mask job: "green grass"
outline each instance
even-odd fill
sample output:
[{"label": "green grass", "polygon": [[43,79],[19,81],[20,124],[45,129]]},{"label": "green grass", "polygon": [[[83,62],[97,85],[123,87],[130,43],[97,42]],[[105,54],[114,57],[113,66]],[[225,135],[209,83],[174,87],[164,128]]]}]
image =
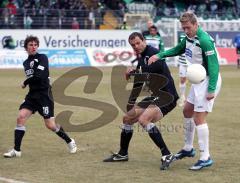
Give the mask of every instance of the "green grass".
[{"label": "green grass", "polygon": [[[12,159],[5,159],[0,156],[0,177],[4,177],[29,182],[48,182],[55,183],[96,182],[100,183],[105,182],[114,183],[123,182],[149,182],[172,183],[180,182],[189,183],[205,182],[212,183],[237,183],[240,179],[240,163],[238,153],[240,149],[239,143],[240,135],[239,131],[240,127],[239,121],[240,117],[240,71],[232,66],[226,66],[221,68],[223,82],[222,89],[215,103],[214,111],[207,118],[210,130],[210,151],[211,155],[214,160],[214,166],[199,172],[192,172],[187,169],[197,160],[199,152],[195,158],[183,160],[173,163],[168,171],[159,171],[160,159],[160,153],[146,133],[141,128],[136,125],[134,136],[131,142],[129,151],[130,161],[122,163],[103,163],[102,159],[108,156],[110,150],[117,151],[119,147],[119,137],[120,131],[119,127],[123,113],[120,111],[118,117],[112,122],[107,125],[92,131],[84,132],[71,132],[70,135],[75,139],[80,150],[76,154],[72,155],[68,154],[66,146],[55,134],[46,129],[41,118],[38,114],[34,115],[27,123],[27,129],[22,146],[22,158]],[[15,127],[18,108],[24,97],[27,91],[20,88],[20,83],[25,79],[22,70],[1,70],[0,74],[1,92],[0,99],[1,103],[0,108],[1,113],[0,128],[0,153],[3,153],[13,146],[13,131]],[[86,81],[86,77],[75,80],[67,89],[65,94],[78,97],[87,97],[116,105],[111,93],[110,81],[111,71],[111,67],[102,69],[104,74],[102,82],[97,89],[95,94],[84,94],[83,89]],[[176,152],[183,146],[182,109],[178,107],[161,121],[163,135],[168,145],[172,152]],[[81,107],[55,104],[56,114],[64,110],[72,110],[74,113],[70,120],[77,125],[86,123],[94,119],[102,113],[93,109],[89,110]],[[70,69],[51,69],[52,80],[54,80]],[[175,80],[176,86],[178,86],[177,69],[171,68]],[[195,147],[198,147],[196,137],[195,142]]]}]

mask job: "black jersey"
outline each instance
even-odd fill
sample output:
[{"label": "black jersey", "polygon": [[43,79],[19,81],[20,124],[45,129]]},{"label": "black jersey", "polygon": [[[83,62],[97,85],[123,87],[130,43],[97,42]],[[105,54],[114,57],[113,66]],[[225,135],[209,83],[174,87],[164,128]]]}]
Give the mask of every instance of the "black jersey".
[{"label": "black jersey", "polygon": [[23,64],[25,73],[27,78],[24,82],[24,85],[29,85],[29,91],[30,93],[35,92],[48,91],[50,87],[49,76],[49,72],[48,59],[46,55],[45,54],[41,54],[37,53],[34,55],[29,55],[27,59],[25,60]]},{"label": "black jersey", "polygon": [[163,91],[165,91],[169,93],[174,97],[174,101],[176,101],[179,97],[177,93],[177,91],[175,87],[174,81],[172,77],[169,69],[165,61],[166,60],[161,60],[157,61],[150,65],[148,65],[148,59],[152,56],[158,53],[158,50],[155,48],[151,46],[147,45],[145,49],[141,54],[141,56],[142,57],[138,58],[138,63],[137,68],[139,71],[140,69],[142,73],[152,73],[159,74],[165,76],[168,80],[168,82],[166,86],[160,89]]}]

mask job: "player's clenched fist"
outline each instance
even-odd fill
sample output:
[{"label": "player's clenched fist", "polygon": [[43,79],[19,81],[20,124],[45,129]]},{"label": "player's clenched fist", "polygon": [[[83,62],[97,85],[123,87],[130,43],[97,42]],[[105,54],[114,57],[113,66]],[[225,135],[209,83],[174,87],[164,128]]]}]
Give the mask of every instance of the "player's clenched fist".
[{"label": "player's clenched fist", "polygon": [[26,86],[23,81],[21,84],[21,88],[24,89]]},{"label": "player's clenched fist", "polygon": [[128,68],[125,73],[125,79],[128,80],[130,79],[131,72],[132,74],[135,70],[131,68]]},{"label": "player's clenched fist", "polygon": [[149,65],[157,61],[158,60],[160,59],[155,55],[154,55],[150,57],[148,61],[148,65]]}]

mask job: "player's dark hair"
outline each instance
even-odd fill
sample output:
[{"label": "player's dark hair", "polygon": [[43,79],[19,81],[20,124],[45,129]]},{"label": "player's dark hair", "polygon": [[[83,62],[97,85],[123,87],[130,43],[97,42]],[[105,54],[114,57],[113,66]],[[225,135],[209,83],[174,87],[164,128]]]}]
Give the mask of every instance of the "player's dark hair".
[{"label": "player's dark hair", "polygon": [[39,41],[38,37],[34,36],[27,36],[27,37],[24,42],[24,48],[27,49],[27,47],[28,43],[33,41],[37,43],[38,47],[39,45]]},{"label": "player's dark hair", "polygon": [[142,41],[145,40],[142,34],[138,32],[135,32],[131,33],[128,40],[129,42],[137,37],[139,37]]},{"label": "player's dark hair", "polygon": [[153,26],[149,27],[149,29],[153,29],[157,31],[157,27],[155,25],[151,25]]}]

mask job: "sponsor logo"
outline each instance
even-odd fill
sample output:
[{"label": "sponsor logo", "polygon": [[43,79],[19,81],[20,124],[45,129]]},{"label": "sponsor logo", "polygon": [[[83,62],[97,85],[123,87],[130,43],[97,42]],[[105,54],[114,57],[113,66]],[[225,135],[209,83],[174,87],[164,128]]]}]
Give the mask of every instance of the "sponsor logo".
[{"label": "sponsor logo", "polygon": [[33,69],[29,69],[25,71],[26,75],[28,76],[33,74],[34,72],[34,70]]},{"label": "sponsor logo", "polygon": [[206,51],[205,54],[207,56],[213,55],[214,54],[214,50],[209,50],[211,51]]},{"label": "sponsor logo", "polygon": [[[103,50],[98,49],[93,51],[93,57],[96,62],[105,64],[115,62],[121,63],[122,62],[128,62],[132,60],[135,57],[133,52],[127,51],[120,51],[106,52]],[[146,61],[145,65],[147,63]]]},{"label": "sponsor logo", "polygon": [[40,65],[37,67],[37,68],[41,70],[44,70],[45,67]]},{"label": "sponsor logo", "polygon": [[188,48],[186,48],[185,51],[185,55],[188,57],[192,58],[192,50],[191,50]]}]

